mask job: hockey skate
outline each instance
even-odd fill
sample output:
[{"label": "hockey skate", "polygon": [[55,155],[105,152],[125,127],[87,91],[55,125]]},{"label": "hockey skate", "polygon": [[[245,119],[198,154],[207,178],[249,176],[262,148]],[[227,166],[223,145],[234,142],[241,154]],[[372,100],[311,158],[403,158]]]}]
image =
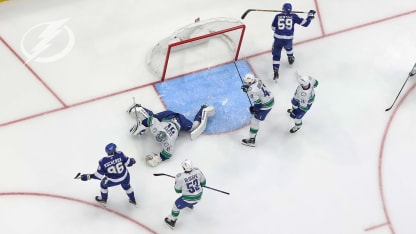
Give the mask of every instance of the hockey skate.
[{"label": "hockey skate", "polygon": [[294,126],[294,127],[290,129],[290,133],[294,133],[298,131],[300,128],[300,126]]},{"label": "hockey skate", "polygon": [[136,207],[137,207],[137,205],[136,201],[130,200],[129,198],[129,203]]},{"label": "hockey skate", "polygon": [[291,66],[295,61],[295,57],[291,56],[292,57],[288,57],[288,61]]},{"label": "hockey skate", "polygon": [[246,138],[248,139],[243,139],[241,143],[244,145],[252,147],[255,147],[255,138]]},{"label": "hockey skate", "polygon": [[274,75],[273,79],[276,83],[279,77],[279,75],[278,70],[274,70]]},{"label": "hockey skate", "polygon": [[105,207],[106,207],[107,203],[107,201],[102,199],[100,196],[96,196],[95,199],[96,201]]},{"label": "hockey skate", "polygon": [[166,224],[173,230],[175,228],[176,220],[172,220],[167,217],[164,219]]}]

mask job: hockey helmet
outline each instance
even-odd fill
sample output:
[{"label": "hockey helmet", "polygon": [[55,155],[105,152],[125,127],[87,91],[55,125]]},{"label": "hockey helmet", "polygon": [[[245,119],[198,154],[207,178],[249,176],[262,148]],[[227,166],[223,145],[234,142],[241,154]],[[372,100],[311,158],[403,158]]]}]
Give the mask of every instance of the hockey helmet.
[{"label": "hockey helmet", "polygon": [[112,155],[116,152],[116,148],[117,148],[116,144],[112,143],[110,143],[106,145],[105,150],[108,155]]},{"label": "hockey helmet", "polygon": [[286,13],[288,13],[292,11],[292,5],[289,3],[284,3],[282,7],[282,11]]},{"label": "hockey helmet", "polygon": [[182,167],[185,172],[191,172],[193,170],[193,166],[191,161],[187,159],[182,162]]},{"label": "hockey helmet", "polygon": [[250,86],[251,86],[251,85],[256,83],[257,79],[252,73],[249,73],[245,75],[243,79],[244,84]]},{"label": "hockey helmet", "polygon": [[299,84],[301,84],[303,86],[308,86],[310,83],[310,77],[308,76],[299,76],[298,79]]}]

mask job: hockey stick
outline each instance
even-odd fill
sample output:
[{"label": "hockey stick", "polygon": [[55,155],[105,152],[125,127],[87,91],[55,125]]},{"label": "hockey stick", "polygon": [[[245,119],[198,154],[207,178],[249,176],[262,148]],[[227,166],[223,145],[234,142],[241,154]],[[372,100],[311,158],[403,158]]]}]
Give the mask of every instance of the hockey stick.
[{"label": "hockey stick", "polygon": [[[249,9],[247,10],[242,14],[241,19],[244,19],[247,15],[249,13],[253,11],[266,12],[285,12],[281,10],[272,10],[256,9]],[[307,13],[309,12],[297,11],[292,11],[289,13]]]},{"label": "hockey stick", "polygon": [[139,121],[139,119],[136,107],[134,106],[136,106],[135,97],[132,97],[133,101],[134,111],[135,111],[136,123],[133,127],[131,127],[129,131],[131,132],[129,133],[133,133],[132,134],[136,132],[140,124]]},{"label": "hockey stick", "polygon": [[[138,115],[137,110],[138,109],[134,108],[136,119],[137,127],[139,124]],[[136,105],[135,98],[136,97],[132,97],[133,101],[133,104]]]},{"label": "hockey stick", "polygon": [[82,174],[78,172],[74,178],[75,179],[80,179],[81,175]]},{"label": "hockey stick", "polygon": [[386,111],[388,111],[392,109],[396,101],[400,95],[409,78],[416,74],[416,62],[412,69],[410,73],[409,71],[409,74],[406,79],[400,90],[395,99],[390,107],[385,110]]},{"label": "hockey stick", "polygon": [[[229,195],[230,195],[230,193],[217,189],[210,187],[206,186],[202,186],[204,187],[208,189],[209,189],[219,192]],[[173,176],[168,174],[162,173],[153,173],[154,176],[167,176],[172,178],[176,178]]]},{"label": "hockey stick", "polygon": [[[233,61],[233,62],[238,73],[240,79],[243,84],[244,84],[243,80],[240,73],[235,61]],[[252,106],[253,106],[249,97],[247,93],[248,92],[245,92],[249,101],[251,107]]]}]

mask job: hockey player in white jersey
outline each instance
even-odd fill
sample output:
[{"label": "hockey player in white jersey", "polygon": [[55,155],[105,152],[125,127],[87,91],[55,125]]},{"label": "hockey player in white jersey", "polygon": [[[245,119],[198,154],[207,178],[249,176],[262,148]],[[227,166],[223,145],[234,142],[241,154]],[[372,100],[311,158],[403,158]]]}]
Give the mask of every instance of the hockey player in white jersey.
[{"label": "hockey player in white jersey", "polygon": [[292,105],[292,108],[287,110],[290,115],[290,117],[294,119],[295,126],[290,129],[290,133],[294,133],[300,129],[302,125],[302,119],[306,113],[311,107],[315,100],[315,94],[314,90],[318,85],[318,81],[310,76],[299,75],[298,78],[299,85],[298,86],[291,101]]},{"label": "hockey player in white jersey", "polygon": [[195,116],[193,121],[189,120],[182,114],[168,110],[157,113],[154,113],[150,110],[141,106],[140,104],[135,104],[129,108],[128,113],[137,120],[136,122],[130,130],[131,135],[142,135],[149,129],[155,140],[157,142],[161,145],[162,149],[158,154],[154,153],[145,157],[146,163],[150,166],[154,167],[160,164],[161,162],[171,158],[174,150],[175,143],[180,132],[191,132],[191,135],[200,129],[201,125],[204,125],[199,134],[205,129],[207,118],[215,114],[214,107],[204,104]]},{"label": "hockey player in white jersey", "polygon": [[170,228],[174,229],[177,220],[181,210],[187,207],[193,209],[196,204],[200,201],[203,193],[203,188],[206,184],[206,179],[204,175],[198,168],[193,166],[191,160],[186,160],[182,162],[182,167],[185,172],[178,173],[175,178],[175,183],[174,188],[177,193],[181,193],[181,195],[175,202],[171,210],[171,214],[166,217],[165,221]]},{"label": "hockey player in white jersey", "polygon": [[249,138],[242,140],[242,144],[253,147],[255,146],[255,139],[259,129],[260,121],[264,121],[266,117],[271,110],[274,103],[274,97],[270,90],[265,86],[263,82],[252,74],[249,73],[244,76],[243,81],[242,90],[247,93],[251,103],[252,104],[249,109],[252,115],[249,133]]}]

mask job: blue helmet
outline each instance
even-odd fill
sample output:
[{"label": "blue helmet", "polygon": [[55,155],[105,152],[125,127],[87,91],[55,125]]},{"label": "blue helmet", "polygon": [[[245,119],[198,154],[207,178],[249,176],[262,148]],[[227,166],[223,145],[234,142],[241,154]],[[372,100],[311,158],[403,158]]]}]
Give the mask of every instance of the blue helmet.
[{"label": "blue helmet", "polygon": [[115,153],[116,152],[116,148],[117,148],[116,144],[112,143],[109,143],[105,148],[106,153],[109,155],[111,155]]},{"label": "blue helmet", "polygon": [[282,11],[283,11],[287,13],[291,12],[292,10],[292,5],[289,3],[284,3],[282,7]]}]

